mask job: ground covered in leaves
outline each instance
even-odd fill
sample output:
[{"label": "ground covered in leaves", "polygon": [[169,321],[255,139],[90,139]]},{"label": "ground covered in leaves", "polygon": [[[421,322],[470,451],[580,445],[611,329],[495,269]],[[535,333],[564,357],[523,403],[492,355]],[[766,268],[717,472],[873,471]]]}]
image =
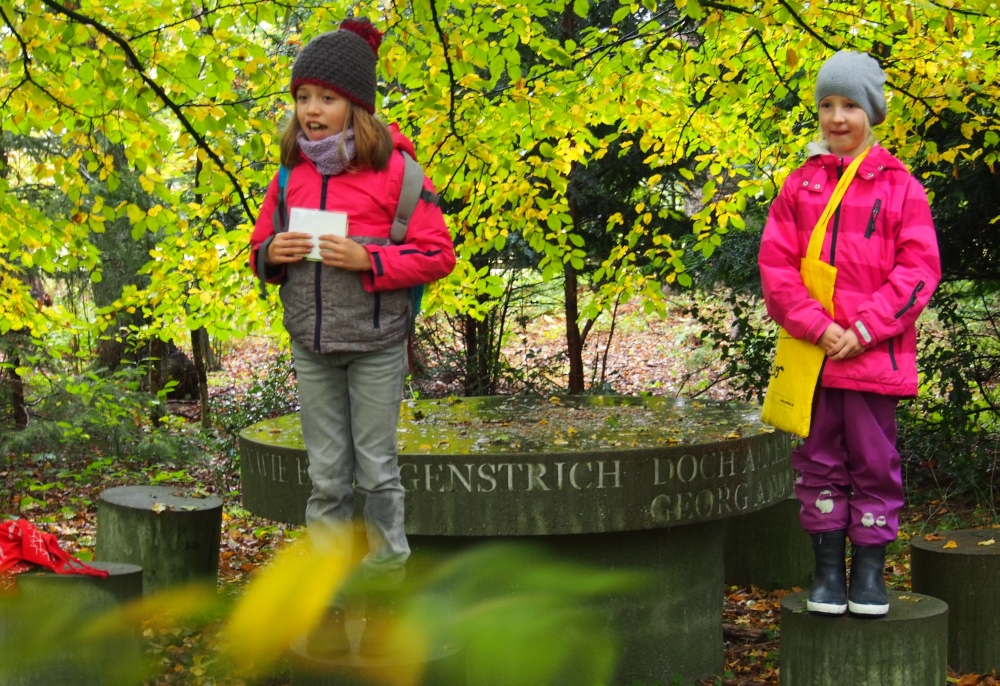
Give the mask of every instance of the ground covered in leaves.
[{"label": "ground covered in leaves", "polygon": [[[188,432],[204,450],[199,456],[162,463],[147,463],[96,453],[67,458],[56,450],[42,454],[7,456],[0,464],[0,513],[30,518],[42,530],[55,534],[65,549],[84,560],[92,558],[95,542],[97,497],[101,490],[118,485],[144,483],[196,488],[221,496],[225,504],[218,584],[224,595],[234,596],[276,551],[301,534],[301,529],[254,517],[240,507],[238,473],[231,432],[227,435],[223,418],[207,433],[198,430],[199,407],[195,401],[170,403],[178,432]],[[646,319],[633,310],[625,313],[608,345],[608,332],[596,327],[588,352],[591,380],[603,380],[605,387],[620,393],[726,399],[732,395],[713,351],[699,338],[699,329],[682,302],[677,302],[668,320]],[[755,588],[728,587],[725,597],[724,631],[726,663],[724,675],[701,684],[721,686],[777,685],[780,666],[779,599],[795,589],[767,592]],[[904,515],[900,540],[891,547],[885,574],[892,588],[909,589],[908,539],[948,529],[975,527],[999,528],[995,506],[980,508],[957,500],[930,479],[914,477]],[[159,674],[147,684],[233,685],[245,682],[220,676],[212,666],[217,657],[218,626],[211,624],[190,628],[143,626],[144,649]],[[244,340],[227,348],[221,358],[222,370],[213,374],[210,383],[214,408],[222,415],[261,401],[261,393],[286,393],[288,406],[294,406],[294,384],[262,390],[260,375],[282,353],[277,344],[267,340]],[[534,352],[526,358],[527,342],[515,335],[507,352],[516,363],[520,354],[523,364],[539,364],[546,374],[557,368],[563,324],[557,315],[535,318],[529,334]],[[434,354],[423,357],[424,374],[411,383],[411,390],[426,398],[462,393],[454,373],[434,369]],[[997,682],[994,675],[950,674],[948,682],[965,686],[994,686]],[[274,674],[254,683],[281,686],[288,683],[286,672],[280,664]]]}]

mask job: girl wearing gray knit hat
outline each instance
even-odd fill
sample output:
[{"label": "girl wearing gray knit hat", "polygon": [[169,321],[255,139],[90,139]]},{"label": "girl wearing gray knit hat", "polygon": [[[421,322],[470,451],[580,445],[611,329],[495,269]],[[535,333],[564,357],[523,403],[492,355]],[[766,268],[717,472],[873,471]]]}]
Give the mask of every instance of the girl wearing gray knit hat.
[{"label": "girl wearing gray knit hat", "polygon": [[885,74],[875,59],[866,54],[841,50],[823,64],[817,76],[815,88],[815,100],[819,112],[820,140],[808,148],[809,155],[831,152],[842,156],[855,157],[863,150],[872,146],[877,141],[871,129],[885,120],[887,107],[884,95]]},{"label": "girl wearing gray knit hat", "polygon": [[[916,396],[918,388],[915,321],[940,280],[940,263],[935,232],[925,191],[901,162],[876,142],[870,128],[886,119],[885,75],[873,57],[845,50],[834,55],[818,71],[815,92],[822,143],[810,143],[808,161],[789,175],[769,211],[758,258],[767,313],[782,327],[782,340],[793,338],[822,365],[818,373],[805,374],[803,364],[783,366],[785,377],[816,392],[798,405],[809,420],[802,445],[792,452],[792,466],[800,475],[795,484],[802,527],[811,536],[815,558],[815,573],[806,608],[815,614],[878,617],[889,613],[889,599],[883,575],[886,547],[897,538],[903,491],[895,412],[899,398]],[[803,263],[834,276],[832,294],[805,286],[802,276]],[[852,548],[850,585],[846,573],[845,546],[848,538]],[[769,390],[765,405],[782,396]]]}]

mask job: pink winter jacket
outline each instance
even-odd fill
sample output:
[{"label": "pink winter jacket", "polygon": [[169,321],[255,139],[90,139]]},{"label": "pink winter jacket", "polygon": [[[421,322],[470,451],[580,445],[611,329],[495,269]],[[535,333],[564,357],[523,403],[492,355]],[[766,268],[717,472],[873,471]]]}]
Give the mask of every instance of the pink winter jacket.
[{"label": "pink winter jacket", "polygon": [[[407,339],[411,314],[409,287],[438,280],[451,272],[455,264],[453,242],[437,203],[432,183],[425,177],[424,191],[411,217],[404,243],[394,245],[389,237],[402,185],[404,162],[402,155],[394,151],[385,170],[367,170],[324,177],[308,158],[290,170],[286,184],[286,206],[344,212],[348,215],[348,236],[368,249],[373,271],[357,273],[306,260],[267,269],[266,281],[281,284],[280,295],[284,310],[284,325],[295,342],[317,353],[381,350]],[[277,175],[269,185],[251,239],[250,267],[257,273],[257,251],[266,248],[274,234],[279,193]],[[395,148],[416,157],[411,142],[391,126]]]},{"label": "pink winter jacket", "polygon": [[833,320],[842,327],[852,328],[866,351],[849,360],[826,359],[821,378],[822,386],[904,397],[917,395],[916,342],[915,321],[939,283],[941,271],[936,236],[925,192],[919,182],[886,150],[876,144],[864,160],[829,225],[820,258],[838,268],[834,294],[834,319],[807,292],[800,277],[800,260],[805,255],[812,230],[826,206],[839,177],[852,160],[827,153],[810,157],[802,167],[790,174],[771,208],[762,239],[758,260],[768,314],[792,336],[816,343]]}]

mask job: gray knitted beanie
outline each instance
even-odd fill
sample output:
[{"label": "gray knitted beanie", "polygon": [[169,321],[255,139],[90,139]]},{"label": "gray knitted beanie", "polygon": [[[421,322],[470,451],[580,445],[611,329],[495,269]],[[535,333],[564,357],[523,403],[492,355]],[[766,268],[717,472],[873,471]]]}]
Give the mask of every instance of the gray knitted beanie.
[{"label": "gray knitted beanie", "polygon": [[292,69],[290,89],[293,96],[300,85],[308,83],[331,89],[373,114],[375,110],[377,53],[383,36],[366,18],[345,20],[336,31],[327,32],[316,37],[300,50]]},{"label": "gray knitted beanie", "polygon": [[866,54],[849,51],[839,51],[822,65],[817,76],[815,88],[815,99],[817,107],[822,99],[830,95],[838,95],[848,98],[856,103],[867,113],[872,127],[886,120],[887,106],[884,95],[885,74],[875,59]]}]

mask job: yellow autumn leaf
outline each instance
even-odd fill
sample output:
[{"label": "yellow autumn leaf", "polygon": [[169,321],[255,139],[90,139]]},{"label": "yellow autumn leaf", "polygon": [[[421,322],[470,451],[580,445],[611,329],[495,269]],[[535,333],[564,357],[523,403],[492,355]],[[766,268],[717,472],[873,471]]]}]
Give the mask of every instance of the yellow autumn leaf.
[{"label": "yellow autumn leaf", "polygon": [[979,546],[991,546],[995,544],[995,539],[991,538],[991,539],[984,541],[977,542]]},{"label": "yellow autumn leaf", "polygon": [[955,549],[959,547],[957,542],[953,540],[949,540],[943,547],[943,549]]}]

